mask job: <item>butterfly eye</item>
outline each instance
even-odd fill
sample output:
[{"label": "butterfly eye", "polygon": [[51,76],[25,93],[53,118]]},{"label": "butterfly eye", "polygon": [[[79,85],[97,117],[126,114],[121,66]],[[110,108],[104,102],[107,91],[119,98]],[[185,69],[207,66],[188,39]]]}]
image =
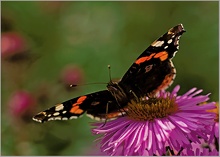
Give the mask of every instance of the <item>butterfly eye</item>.
[{"label": "butterfly eye", "polygon": [[148,64],[145,68],[146,72],[152,71],[151,70],[153,66],[153,64],[149,65]]}]

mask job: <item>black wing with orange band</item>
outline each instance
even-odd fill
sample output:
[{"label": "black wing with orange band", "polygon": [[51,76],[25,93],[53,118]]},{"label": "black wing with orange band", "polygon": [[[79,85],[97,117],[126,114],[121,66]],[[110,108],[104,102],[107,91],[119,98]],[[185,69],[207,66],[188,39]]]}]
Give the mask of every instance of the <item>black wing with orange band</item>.
[{"label": "black wing with orange band", "polygon": [[127,91],[131,90],[139,97],[150,93],[154,94],[158,91],[166,88],[171,85],[175,77],[176,71],[171,60],[179,48],[179,40],[181,36],[185,31],[182,24],[180,24],[170,29],[167,33],[166,33],[158,39],[153,42],[136,60],[124,75],[119,83],[119,85],[127,89]]},{"label": "black wing with orange band", "polygon": [[[76,119],[82,115],[86,112],[88,116],[96,120],[100,120],[111,119],[119,116],[123,114],[119,111],[118,113],[118,108],[117,103],[115,99],[108,90],[104,90],[102,91],[101,91],[86,95],[74,98],[70,100],[64,102],[39,113],[33,117],[33,120],[43,123],[43,122],[53,120],[63,120]],[[108,112],[108,114],[105,113]]]},{"label": "black wing with orange band", "polygon": [[[181,23],[171,29],[166,33],[150,45],[136,60],[118,83],[119,86],[128,93],[131,91],[138,97],[144,96],[151,93],[155,94],[159,90],[166,88],[171,84],[175,76],[176,71],[171,60],[179,48],[179,38],[185,31]],[[124,108],[126,111],[125,104],[118,104],[114,96],[107,90],[103,90],[98,92],[74,98],[57,105],[37,114],[32,119],[39,122],[43,122],[53,120],[65,120],[78,118],[86,112],[88,116],[97,120],[104,119],[110,119],[121,116]]]}]

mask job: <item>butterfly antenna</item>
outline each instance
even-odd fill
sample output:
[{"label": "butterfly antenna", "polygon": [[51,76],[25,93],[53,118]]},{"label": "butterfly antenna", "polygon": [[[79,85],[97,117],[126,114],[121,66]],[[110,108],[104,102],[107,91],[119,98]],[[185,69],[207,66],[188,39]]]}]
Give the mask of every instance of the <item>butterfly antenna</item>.
[{"label": "butterfly antenna", "polygon": [[95,85],[100,84],[108,84],[105,82],[99,82],[95,83],[91,83],[79,84],[71,84],[70,86],[71,88],[74,87],[87,85],[97,84]]},{"label": "butterfly antenna", "polygon": [[112,66],[108,65],[109,75],[110,82],[112,82],[111,73],[111,67]]}]

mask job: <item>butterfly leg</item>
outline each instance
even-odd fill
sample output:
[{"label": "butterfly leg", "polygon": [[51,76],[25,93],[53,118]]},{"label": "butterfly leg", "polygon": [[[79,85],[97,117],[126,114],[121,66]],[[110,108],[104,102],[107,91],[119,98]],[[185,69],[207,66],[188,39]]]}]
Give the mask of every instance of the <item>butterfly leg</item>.
[{"label": "butterfly leg", "polygon": [[131,95],[135,96],[134,97],[137,103],[138,101],[139,103],[139,98],[138,97],[132,90],[128,91],[133,94]]},{"label": "butterfly leg", "polygon": [[104,127],[107,122],[108,116],[108,110],[109,100],[106,106],[106,112],[105,117],[105,121],[104,124],[100,127]]}]

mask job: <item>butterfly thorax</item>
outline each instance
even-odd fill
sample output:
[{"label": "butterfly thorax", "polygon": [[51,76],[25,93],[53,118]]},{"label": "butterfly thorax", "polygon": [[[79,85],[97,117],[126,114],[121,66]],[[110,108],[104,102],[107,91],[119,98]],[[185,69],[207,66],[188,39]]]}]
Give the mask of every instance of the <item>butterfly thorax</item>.
[{"label": "butterfly thorax", "polygon": [[119,82],[114,82],[110,81],[107,86],[108,89],[113,96],[119,104],[121,104],[128,103],[129,99],[130,93],[128,92],[124,89],[122,89],[124,88],[117,83]]}]

